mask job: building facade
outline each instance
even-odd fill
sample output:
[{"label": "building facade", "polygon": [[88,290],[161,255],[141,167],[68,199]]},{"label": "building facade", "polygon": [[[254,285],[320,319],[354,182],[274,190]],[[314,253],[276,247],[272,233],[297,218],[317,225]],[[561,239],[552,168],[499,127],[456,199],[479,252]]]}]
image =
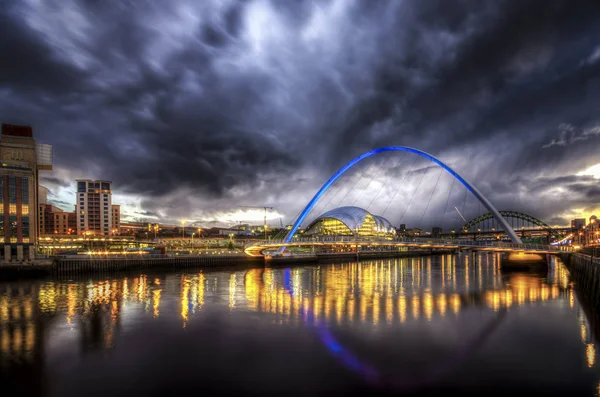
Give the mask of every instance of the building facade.
[{"label": "building facade", "polygon": [[120,205],[114,204],[112,204],[111,209],[112,226],[111,233],[112,235],[116,235],[120,234]]},{"label": "building facade", "polygon": [[112,223],[112,182],[99,180],[77,180],[76,206],[77,232],[78,235],[110,235],[113,228]]},{"label": "building facade", "polygon": [[311,235],[355,236],[375,236],[393,238],[396,234],[396,230],[388,220],[380,216],[374,215],[361,208],[352,206],[336,208],[326,212],[310,223],[304,234]]},{"label": "building facade", "polygon": [[49,204],[45,204],[39,203],[39,231],[40,236],[57,235],[73,235],[77,233],[76,216],[75,212],[66,212],[59,208]]},{"label": "building facade", "polygon": [[52,169],[52,146],[36,144],[31,127],[6,124],[2,124],[0,139],[0,207],[2,211],[0,218],[0,238],[4,243],[3,260],[26,260],[35,258],[38,234],[38,219],[37,215],[38,201],[38,171]]},{"label": "building facade", "polygon": [[579,233],[579,238],[581,246],[600,246],[600,223],[598,222],[598,218],[594,215],[592,215],[589,220],[589,222]]}]

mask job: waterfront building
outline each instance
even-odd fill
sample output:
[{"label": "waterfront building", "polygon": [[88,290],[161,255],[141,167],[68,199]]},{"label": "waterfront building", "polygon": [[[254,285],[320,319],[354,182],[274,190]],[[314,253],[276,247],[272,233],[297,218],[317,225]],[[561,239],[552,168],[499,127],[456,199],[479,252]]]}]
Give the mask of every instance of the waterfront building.
[{"label": "waterfront building", "polygon": [[81,179],[76,181],[77,185],[76,202],[77,235],[110,235],[113,228],[112,222],[113,218],[112,213],[112,182],[103,180],[93,180]]},{"label": "waterfront building", "polygon": [[410,237],[420,236],[423,234],[423,230],[420,228],[412,228],[406,230],[406,235]]},{"label": "waterfront building", "polygon": [[581,244],[585,246],[600,246],[600,224],[596,216],[592,214],[589,224],[585,226],[581,233],[582,233],[581,238]]},{"label": "waterfront building", "polygon": [[115,204],[111,204],[111,211],[112,225],[111,234],[114,235],[120,234],[120,205]]},{"label": "waterfront building", "polygon": [[52,170],[52,146],[43,144],[36,144],[31,126],[2,124],[0,139],[0,207],[2,211],[0,218],[0,239],[4,241],[3,260],[23,260],[34,259],[39,230],[37,213],[38,203],[38,171]]},{"label": "waterfront building", "polygon": [[40,236],[57,235],[67,235],[76,234],[77,228],[75,212],[68,212],[52,205],[39,203],[39,224]]},{"label": "waterfront building", "polygon": [[305,232],[306,235],[325,235],[348,236],[368,236],[391,237],[396,236],[396,230],[388,220],[380,216],[371,214],[364,209],[352,206],[345,206],[328,211],[310,223]]}]

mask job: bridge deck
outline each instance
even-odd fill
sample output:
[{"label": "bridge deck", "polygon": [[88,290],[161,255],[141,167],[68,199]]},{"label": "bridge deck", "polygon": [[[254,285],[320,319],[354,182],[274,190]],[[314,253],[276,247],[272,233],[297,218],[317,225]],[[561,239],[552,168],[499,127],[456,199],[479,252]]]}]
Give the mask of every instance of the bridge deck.
[{"label": "bridge deck", "polygon": [[520,252],[536,254],[549,254],[572,251],[570,247],[566,247],[535,244],[517,244],[513,243],[470,240],[442,239],[411,239],[395,240],[379,239],[375,238],[371,239],[362,239],[351,237],[323,237],[321,238],[295,238],[289,242],[282,240],[277,240],[263,241],[247,245],[244,250],[247,254],[252,256],[261,255],[263,251],[271,249],[277,249],[283,247],[319,247],[352,245],[356,246],[379,247],[404,247],[421,248],[444,249],[466,249],[482,251],[501,252]]}]

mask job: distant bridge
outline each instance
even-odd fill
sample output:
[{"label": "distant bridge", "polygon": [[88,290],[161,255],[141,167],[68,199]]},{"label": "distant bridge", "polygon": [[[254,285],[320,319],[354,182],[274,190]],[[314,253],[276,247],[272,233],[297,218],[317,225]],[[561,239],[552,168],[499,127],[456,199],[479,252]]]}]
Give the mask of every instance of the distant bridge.
[{"label": "distant bridge", "polygon": [[[553,235],[557,235],[559,232],[544,222],[530,215],[515,211],[498,211],[507,221],[514,230],[518,230],[519,228],[536,229],[544,230]],[[479,225],[484,225],[484,230],[495,230],[496,223],[493,213],[488,212],[471,220],[463,225],[461,229],[462,232],[467,232]],[[487,229],[485,227],[487,221]]]},{"label": "distant bridge", "polygon": [[293,247],[316,248],[333,250],[341,248],[350,248],[372,250],[382,249],[387,250],[404,247],[428,249],[445,249],[499,252],[519,252],[535,254],[553,254],[563,252],[570,252],[569,247],[532,244],[480,241],[476,240],[419,238],[399,239],[372,238],[348,236],[323,236],[310,238],[296,237],[289,242],[285,239],[254,242],[245,247],[246,254],[253,256],[263,256],[265,251],[276,251],[284,247]]}]

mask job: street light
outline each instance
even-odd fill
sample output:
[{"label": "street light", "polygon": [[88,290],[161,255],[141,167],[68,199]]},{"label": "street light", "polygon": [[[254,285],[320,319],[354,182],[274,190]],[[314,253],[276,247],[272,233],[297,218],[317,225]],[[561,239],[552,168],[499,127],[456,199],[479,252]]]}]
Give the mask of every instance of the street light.
[{"label": "street light", "polygon": [[195,235],[195,233],[192,233],[191,236],[191,246],[193,249],[193,239]]},{"label": "street light", "polygon": [[185,225],[186,221],[185,220],[181,220],[182,230],[182,239],[185,239]]}]

